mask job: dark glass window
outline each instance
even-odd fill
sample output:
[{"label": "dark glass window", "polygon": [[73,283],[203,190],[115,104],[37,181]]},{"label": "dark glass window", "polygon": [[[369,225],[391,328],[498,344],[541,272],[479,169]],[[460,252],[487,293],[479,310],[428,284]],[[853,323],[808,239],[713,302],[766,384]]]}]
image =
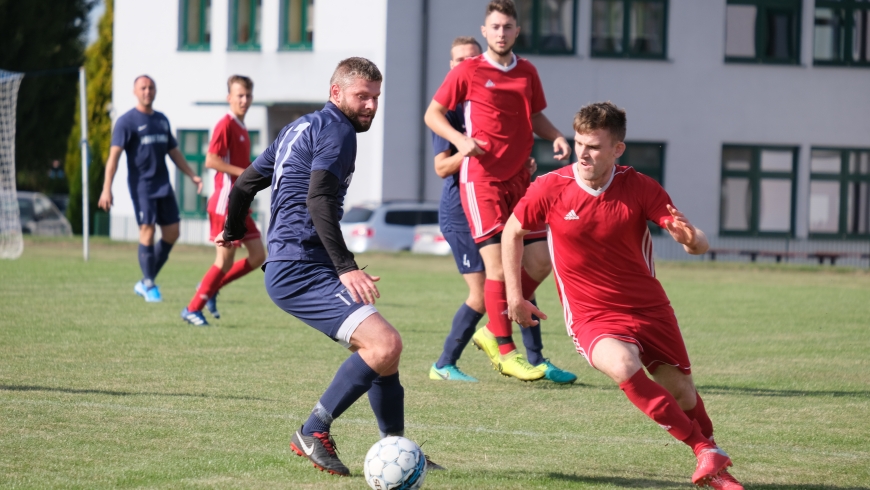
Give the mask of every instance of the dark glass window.
[{"label": "dark glass window", "polygon": [[731,62],[749,62],[791,64],[799,64],[801,8],[801,0],[728,0],[726,8],[726,25],[725,60]]},{"label": "dark glass window", "polygon": [[280,38],[279,49],[284,50],[311,50],[313,45],[314,7],[314,0],[282,0],[280,18]]},{"label": "dark glass window", "polygon": [[517,0],[516,5],[518,16],[518,24],[521,29],[514,48],[518,53],[557,54],[574,54],[576,0]]},{"label": "dark glass window", "polygon": [[232,50],[247,50],[256,51],[260,49],[261,11],[262,0],[231,0],[230,33],[230,44],[229,48]]},{"label": "dark glass window", "polygon": [[418,211],[414,210],[398,210],[394,211],[387,211],[385,218],[385,222],[386,224],[402,226],[416,226],[418,223]]},{"label": "dark glass window", "polygon": [[666,57],[667,16],[668,4],[667,0],[592,0],[592,22],[591,55],[598,57],[615,57],[661,59]]},{"label": "dark glass window", "polygon": [[814,16],[814,37],[813,52],[814,64],[821,65],[856,66],[870,66],[870,31],[867,26],[870,21],[870,2],[859,0],[816,0]]},{"label": "dark glass window", "polygon": [[[178,137],[179,149],[196,175],[204,176],[205,168],[205,160],[209,142],[208,130],[178,130]],[[182,216],[196,218],[207,218],[207,196],[197,194],[196,187],[180,170],[176,170],[176,191],[179,208]]]},{"label": "dark glass window", "polygon": [[210,48],[210,20],[211,0],[180,0],[179,7],[180,12],[179,19],[179,50],[202,51],[208,51]]},{"label": "dark glass window", "polygon": [[346,223],[360,223],[369,221],[374,211],[366,208],[354,207],[344,213],[341,222]]}]

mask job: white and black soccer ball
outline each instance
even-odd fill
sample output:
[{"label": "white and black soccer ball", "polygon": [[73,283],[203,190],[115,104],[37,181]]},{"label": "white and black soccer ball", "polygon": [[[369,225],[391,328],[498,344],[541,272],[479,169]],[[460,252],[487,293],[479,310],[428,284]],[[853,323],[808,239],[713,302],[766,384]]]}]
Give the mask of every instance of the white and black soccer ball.
[{"label": "white and black soccer ball", "polygon": [[419,489],[422,485],[426,475],[426,460],[421,448],[414,442],[403,437],[395,436],[390,436],[379,441],[373,445],[366,455],[364,466],[365,479],[371,488],[375,490],[412,490]]}]

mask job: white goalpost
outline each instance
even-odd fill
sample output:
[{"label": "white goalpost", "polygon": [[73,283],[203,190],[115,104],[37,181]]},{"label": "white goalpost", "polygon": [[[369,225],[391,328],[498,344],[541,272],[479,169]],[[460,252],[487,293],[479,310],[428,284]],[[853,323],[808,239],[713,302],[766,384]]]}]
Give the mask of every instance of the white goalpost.
[{"label": "white goalpost", "polygon": [[17,97],[20,84],[23,74],[0,70],[0,259],[17,259],[23,253],[23,244],[19,205],[17,199],[15,169],[15,142]]}]

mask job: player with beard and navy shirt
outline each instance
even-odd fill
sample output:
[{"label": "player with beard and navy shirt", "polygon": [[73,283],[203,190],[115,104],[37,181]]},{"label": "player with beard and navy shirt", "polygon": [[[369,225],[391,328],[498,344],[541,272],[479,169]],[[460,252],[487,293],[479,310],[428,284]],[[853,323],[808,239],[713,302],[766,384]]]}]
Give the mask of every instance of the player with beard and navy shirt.
[{"label": "player with beard and navy shirt", "polygon": [[230,194],[225,229],[214,241],[218,246],[228,246],[245,235],[245,219],[256,192],[271,186],[271,220],[268,232],[268,258],[264,267],[266,287],[271,298],[279,307],[352,351],[350,357],[342,364],[305,423],[291,437],[291,450],[308,459],[318,468],[339,475],[350,475],[349,469],[338,459],[330,429],[331,423],[364,394],[368,395],[382,437],[404,434],[404,389],[400,383],[398,370],[402,344],[399,333],[372,306],[380,296],[375,283],[380,279],[359,269],[343,239],[339,225],[344,200],[354,172],[357,147],[356,133],[369,130],[378,106],[382,77],[377,67],[367,59],[355,57],[340,61],[330,81],[330,98],[323,109],[302,117],[284,128],[272,144],[238,179]]},{"label": "player with beard and navy shirt", "polygon": [[[478,380],[460,370],[456,364],[475,331],[477,325],[485,313],[484,294],[485,275],[484,264],[473,238],[461,201],[459,186],[459,172],[464,158],[451,143],[433,132],[432,139],[436,174],[444,179],[439,209],[439,223],[441,231],[451,248],[457,267],[469,289],[469,295],[453,317],[451,329],[446,338],[441,356],[430,368],[429,379],[474,382]],[[577,375],[560,369],[542,355],[541,325],[521,329],[529,362],[545,372],[545,378],[560,384],[575,382]],[[479,56],[482,51],[480,45],[472,36],[461,36],[452,42],[450,66],[451,70],[467,58]],[[463,103],[445,115],[453,128],[462,133],[466,133]],[[533,174],[536,166],[534,160],[530,158],[528,171]]]},{"label": "player with beard and navy shirt", "polygon": [[[174,244],[178,240],[180,218],[178,206],[171,186],[165,160],[168,155],[180,170],[192,180],[197,187],[197,195],[202,191],[202,180],[193,171],[178,148],[177,140],[172,135],[168,119],[152,107],[156,92],[156,85],[153,79],[145,74],[134,79],[134,94],[137,98],[137,106],[117,119],[113,132],[109,156],[106,163],[104,185],[98,204],[100,208],[108,212],[113,204],[111,188],[121,152],[126,151],[128,174],[128,185],[139,229],[139,261],[143,277],[134,287],[134,293],[144,297],[147,302],[161,302],[162,298],[154,280],[165,263]],[[154,244],[155,224],[161,227],[161,240]]]}]

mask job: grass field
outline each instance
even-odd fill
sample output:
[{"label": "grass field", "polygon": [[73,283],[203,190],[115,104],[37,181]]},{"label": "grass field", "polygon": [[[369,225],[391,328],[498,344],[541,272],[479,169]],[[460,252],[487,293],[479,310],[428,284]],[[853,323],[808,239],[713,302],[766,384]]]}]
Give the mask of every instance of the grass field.
[{"label": "grass field", "polygon": [[[224,317],[209,328],[188,327],[177,317],[214,255],[210,248],[177,246],[159,279],[165,302],[147,305],[131,291],[138,274],[135,245],[92,241],[91,262],[82,263],[79,241],[30,240],[21,259],[0,264],[0,488],[367,488],[361,475],[364,453],[377,438],[376,422],[364,397],[333,425],[341,456],[355,475],[343,479],[320,473],[288,449],[289,437],[307,415],[347,352],[276,308],[266,294],[259,270],[226,288],[218,300]],[[656,269],[675,306],[692,359],[697,383],[716,426],[717,440],[736,462],[733,473],[751,488],[773,490],[800,488],[828,490],[870,488],[870,273],[832,268],[660,263]],[[359,255],[359,263],[381,277],[379,309],[402,333],[405,344],[401,373],[406,392],[407,435],[449,471],[428,474],[425,489],[689,488],[694,462],[691,452],[636,410],[620,391],[576,354],[565,332],[551,279],[542,286],[539,303],[551,319],[544,324],[545,354],[580,377],[577,384],[565,387],[543,382],[525,384],[497,376],[481,353],[468,348],[459,365],[482,381],[474,385],[429,381],[426,371],[437,358],[454,311],[464,298],[464,285],[450,258],[401,255]]]}]

